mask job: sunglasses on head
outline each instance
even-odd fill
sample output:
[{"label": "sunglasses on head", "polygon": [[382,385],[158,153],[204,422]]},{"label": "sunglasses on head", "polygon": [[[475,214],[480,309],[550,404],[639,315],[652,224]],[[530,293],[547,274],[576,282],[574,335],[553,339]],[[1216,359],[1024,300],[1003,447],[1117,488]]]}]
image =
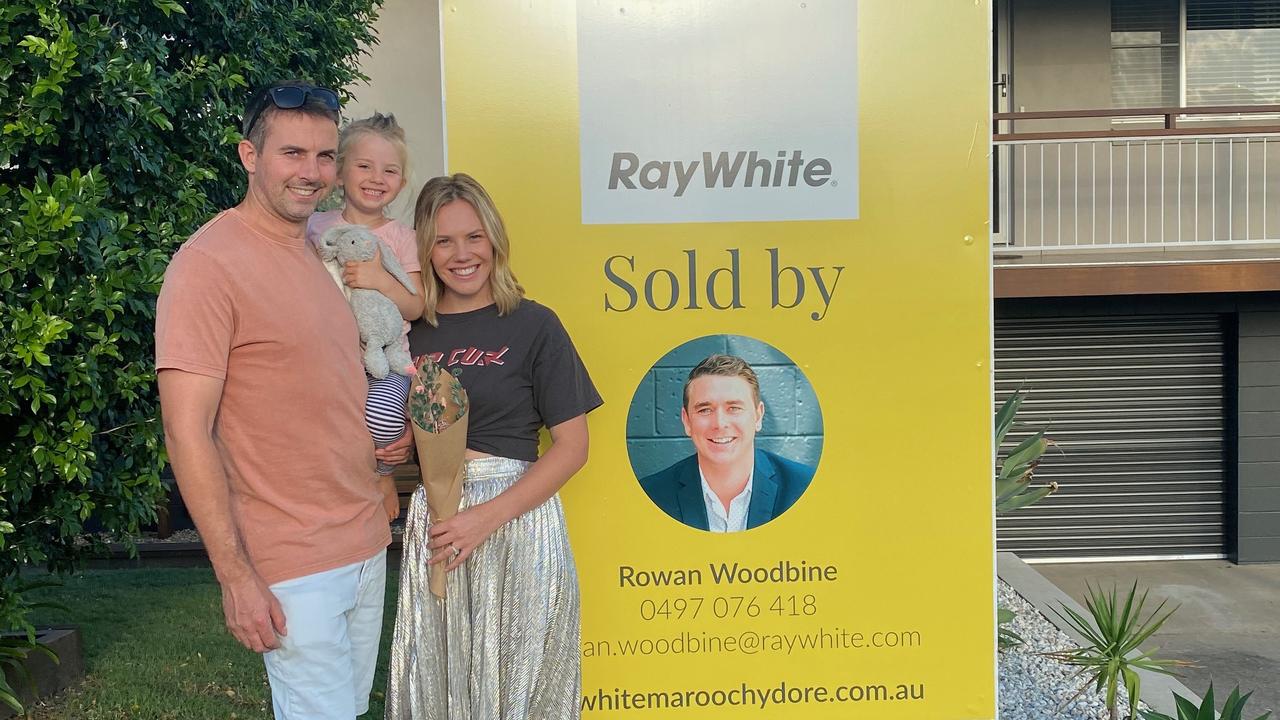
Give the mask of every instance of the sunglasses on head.
[{"label": "sunglasses on head", "polygon": [[327,88],[308,85],[286,85],[271,88],[255,110],[245,128],[244,135],[248,138],[269,102],[279,109],[295,109],[303,106],[309,97],[317,99],[328,109],[334,111],[340,111],[339,98],[335,91]]}]

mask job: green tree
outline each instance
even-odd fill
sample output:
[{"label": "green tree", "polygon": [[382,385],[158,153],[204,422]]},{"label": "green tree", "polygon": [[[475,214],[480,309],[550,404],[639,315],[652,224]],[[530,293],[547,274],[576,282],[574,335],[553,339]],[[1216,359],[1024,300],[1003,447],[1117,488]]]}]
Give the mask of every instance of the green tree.
[{"label": "green tree", "polygon": [[21,597],[19,569],[40,564],[55,572],[73,569],[84,549],[78,541],[91,517],[107,532],[126,536],[155,517],[155,506],[165,492],[159,477],[164,458],[155,387],[152,340],[155,299],[167,260],[180,242],[219,210],[237,203],[245,185],[235,152],[241,108],[251,87],[294,76],[341,89],[363,79],[357,60],[375,40],[371,27],[382,0],[5,0],[0,3],[0,322],[0,624],[0,630],[26,627],[27,607]]}]

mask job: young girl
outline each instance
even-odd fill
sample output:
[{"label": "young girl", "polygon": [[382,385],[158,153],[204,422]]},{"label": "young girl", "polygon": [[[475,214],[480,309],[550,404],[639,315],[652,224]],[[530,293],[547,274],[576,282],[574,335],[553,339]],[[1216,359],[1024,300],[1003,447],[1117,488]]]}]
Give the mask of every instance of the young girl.
[{"label": "young girl", "polygon": [[[348,287],[378,290],[393,301],[406,321],[421,318],[424,307],[424,292],[415,234],[411,228],[386,216],[385,211],[407,184],[408,153],[403,130],[392,115],[375,114],[371,117],[351,122],[341,131],[337,155],[338,183],[343,192],[344,208],[313,214],[308,222],[307,238],[314,245],[326,230],[339,223],[358,224],[367,227],[389,246],[419,292],[414,296],[382,268],[378,259],[361,263],[348,263],[342,271],[341,281]],[[410,385],[410,378],[394,370],[381,381],[367,376],[369,387],[365,413],[367,425],[377,447],[384,447],[404,434],[406,427],[404,411]],[[390,475],[395,466],[379,462],[378,467],[388,515],[393,519],[399,515],[399,500]]]}]

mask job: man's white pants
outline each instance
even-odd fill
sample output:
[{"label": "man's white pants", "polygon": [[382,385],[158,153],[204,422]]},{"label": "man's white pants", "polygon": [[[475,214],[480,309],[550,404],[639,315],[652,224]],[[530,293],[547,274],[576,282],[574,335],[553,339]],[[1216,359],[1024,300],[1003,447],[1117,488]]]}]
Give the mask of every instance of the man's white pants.
[{"label": "man's white pants", "polygon": [[281,582],[270,586],[285,613],[287,636],[280,637],[281,647],[265,654],[264,659],[271,689],[275,718],[279,720],[350,720],[367,711],[369,694],[372,686],[382,625],[386,572],[386,549],[365,561]]}]

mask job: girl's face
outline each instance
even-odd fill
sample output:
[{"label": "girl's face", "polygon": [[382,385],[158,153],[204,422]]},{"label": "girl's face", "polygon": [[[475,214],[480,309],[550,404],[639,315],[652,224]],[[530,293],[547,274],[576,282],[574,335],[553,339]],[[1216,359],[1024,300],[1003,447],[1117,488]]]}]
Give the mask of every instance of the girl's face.
[{"label": "girl's face", "polygon": [[364,133],[356,139],[344,158],[343,166],[339,174],[338,183],[343,189],[345,202],[364,214],[380,214],[397,196],[406,184],[401,157],[395,146],[384,138],[368,133]]},{"label": "girl's face", "polygon": [[493,246],[474,208],[465,200],[455,200],[439,208],[435,220],[436,236],[430,259],[433,270],[444,286],[440,303],[441,309],[447,312],[462,312],[482,308],[494,302],[490,280],[493,264]]}]

